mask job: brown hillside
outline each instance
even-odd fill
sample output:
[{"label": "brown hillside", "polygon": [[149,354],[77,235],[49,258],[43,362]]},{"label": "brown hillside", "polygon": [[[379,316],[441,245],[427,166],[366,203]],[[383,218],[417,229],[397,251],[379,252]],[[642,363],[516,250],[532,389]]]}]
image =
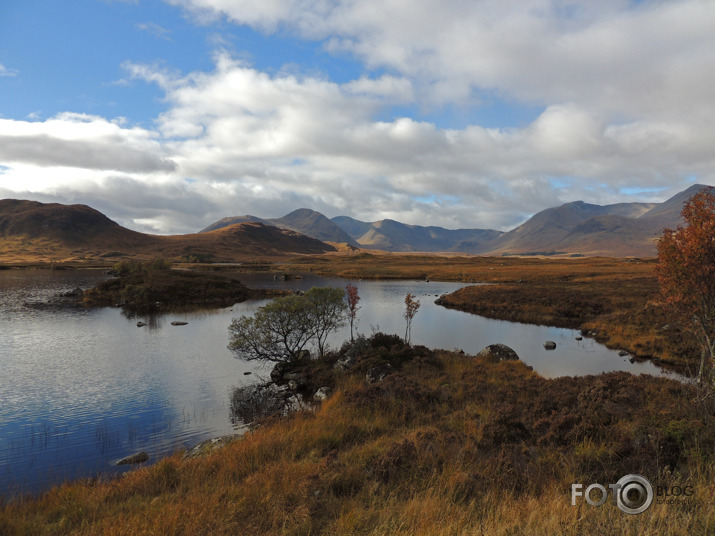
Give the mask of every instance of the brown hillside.
[{"label": "brown hillside", "polygon": [[286,254],[317,254],[335,250],[332,246],[292,231],[252,222],[234,225],[208,233],[170,236],[147,235],[124,228],[98,211],[84,205],[43,204],[36,201],[0,200],[0,263],[47,262],[61,262],[99,260],[112,260],[131,257],[144,259],[160,257],[176,260],[192,257],[196,260],[232,262],[251,260],[257,257],[276,257]]},{"label": "brown hillside", "polygon": [[0,201],[0,237],[25,237],[31,239],[44,239],[68,246],[98,247],[111,241],[113,249],[142,246],[152,241],[152,237],[124,228],[98,211],[85,205],[64,205],[55,203],[47,204],[31,201],[7,199]]}]

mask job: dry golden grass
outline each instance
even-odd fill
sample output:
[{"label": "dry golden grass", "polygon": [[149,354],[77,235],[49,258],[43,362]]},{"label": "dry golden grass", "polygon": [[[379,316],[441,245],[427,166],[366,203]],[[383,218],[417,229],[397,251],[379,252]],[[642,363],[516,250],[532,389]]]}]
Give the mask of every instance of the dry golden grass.
[{"label": "dry golden grass", "polygon": [[399,279],[407,278],[493,283],[487,286],[471,286],[449,295],[443,301],[443,305],[496,319],[572,328],[594,333],[597,340],[612,348],[622,349],[639,358],[654,358],[664,364],[682,371],[697,370],[699,348],[693,338],[679,328],[663,307],[655,274],[656,259],[588,258],[447,257],[439,255],[372,254],[363,252],[352,256],[339,255],[295,258],[287,265],[296,271],[309,270],[318,274],[360,278]]},{"label": "dry golden grass", "polygon": [[[0,534],[92,534],[125,535],[148,534],[394,535],[623,534],[694,535],[715,531],[715,497],[713,493],[715,430],[713,401],[694,401],[695,389],[666,379],[614,374],[591,378],[544,380],[517,362],[493,364],[446,352],[375,348],[363,363],[372,363],[379,358],[392,362],[401,370],[378,384],[366,385],[361,372],[337,377],[335,394],[319,408],[267,423],[206,458],[182,460],[180,453],[149,467],[133,471],[116,480],[73,483],[52,490],[37,499],[13,502],[0,508]],[[695,503],[655,504],[642,515],[627,516],[609,502],[600,508],[583,503],[571,506],[570,483],[613,482],[627,471],[646,475],[652,482],[693,486]]]}]

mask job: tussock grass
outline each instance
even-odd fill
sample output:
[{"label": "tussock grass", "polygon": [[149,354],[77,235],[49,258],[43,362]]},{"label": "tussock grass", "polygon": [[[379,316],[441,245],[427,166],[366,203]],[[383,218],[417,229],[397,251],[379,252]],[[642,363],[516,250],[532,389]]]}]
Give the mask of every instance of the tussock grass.
[{"label": "tussock grass", "polygon": [[[359,535],[658,534],[708,534],[715,530],[715,499],[711,482],[715,474],[715,410],[712,399],[698,398],[695,388],[665,379],[616,373],[580,378],[543,379],[518,362],[488,363],[469,356],[397,345],[375,348],[359,358],[351,373],[336,374],[334,395],[317,408],[265,422],[241,439],[203,458],[182,460],[181,453],[115,479],[68,483],[34,499],[16,500],[0,507],[0,534],[192,534]],[[655,504],[643,514],[629,517],[610,502],[598,508],[581,501],[572,507],[569,487],[573,482],[611,484],[627,473],[643,474],[655,485],[691,485],[695,491],[692,503]],[[374,385],[364,382],[364,367],[381,360],[390,362],[398,371]]]}]

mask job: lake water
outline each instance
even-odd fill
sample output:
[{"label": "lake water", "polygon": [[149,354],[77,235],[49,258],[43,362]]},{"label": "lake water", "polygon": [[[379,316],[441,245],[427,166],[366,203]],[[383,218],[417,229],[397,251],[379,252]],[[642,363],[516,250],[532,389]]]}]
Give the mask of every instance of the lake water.
[{"label": "lake water", "polygon": [[[117,308],[86,309],[59,304],[56,295],[78,287],[86,289],[108,276],[98,271],[0,270],[0,496],[8,497],[20,492],[37,492],[63,480],[126,471],[127,467],[114,467],[115,460],[140,451],[147,451],[153,461],[180,448],[190,447],[203,440],[240,431],[231,421],[229,403],[232,390],[267,376],[269,368],[235,359],[227,347],[229,325],[233,317],[253,313],[266,301],[252,301],[209,312],[170,314],[150,319],[127,317]],[[472,355],[493,342],[509,344],[534,369],[546,377],[591,374],[614,370],[662,374],[651,362],[633,363],[589,339],[576,342],[577,331],[491,320],[437,306],[433,300],[465,285],[458,283],[407,281],[351,281],[359,288],[358,332],[368,335],[377,330],[404,336],[404,297],[409,291],[422,302],[412,326],[412,343],[436,348],[461,349]],[[270,274],[251,274],[241,279],[250,286],[303,289],[321,285],[344,287],[349,281],[311,276],[286,282],[274,280]],[[336,348],[350,336],[347,326],[329,341]],[[543,341],[555,340],[557,350],[545,351]],[[173,320],[187,321],[187,326],[171,326]],[[137,320],[147,320],[148,326],[137,328]]]}]

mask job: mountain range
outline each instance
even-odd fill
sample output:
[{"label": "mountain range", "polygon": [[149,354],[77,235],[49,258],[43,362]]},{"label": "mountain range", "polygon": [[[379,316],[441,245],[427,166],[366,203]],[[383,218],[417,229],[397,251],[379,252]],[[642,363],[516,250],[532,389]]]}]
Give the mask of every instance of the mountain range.
[{"label": "mountain range", "polygon": [[83,205],[46,204],[33,201],[6,199],[0,201],[0,262],[29,262],[107,260],[135,257],[236,262],[281,256],[287,254],[318,254],[335,251],[334,247],[319,240],[294,231],[254,222],[230,226],[209,233],[168,236],[144,234],[124,228],[93,208]]},{"label": "mountain range", "polygon": [[294,211],[281,218],[265,219],[250,215],[223,218],[199,232],[208,232],[234,224],[252,221],[296,231],[323,241],[348,244],[353,247],[396,252],[451,252],[490,255],[533,255],[540,254],[628,256],[655,256],[655,241],[664,228],[675,228],[681,223],[680,216],[683,205],[690,197],[708,186],[694,185],[662,203],[622,203],[603,206],[577,201],[541,211],[519,226],[507,232],[490,229],[463,229],[451,230],[433,226],[409,225],[388,219],[372,222],[365,222],[345,216],[339,216],[329,219],[321,213],[305,208]]},{"label": "mountain range", "polygon": [[0,200],[0,262],[20,262],[135,257],[153,257],[221,261],[242,261],[275,257],[287,254],[319,254],[344,249],[380,250],[394,252],[445,252],[487,255],[637,256],[644,257],[656,255],[655,241],[665,228],[675,228],[681,224],[681,209],[689,197],[709,186],[694,185],[662,203],[623,203],[604,206],[575,201],[541,211],[517,227],[507,232],[490,229],[464,229],[450,230],[435,226],[409,225],[388,219],[366,223],[343,215],[330,219],[318,212],[305,208],[294,211],[280,218],[268,219],[248,215],[223,218],[197,233],[172,236],[149,235],[126,229],[96,210],[84,205],[67,205],[10,199]]}]

